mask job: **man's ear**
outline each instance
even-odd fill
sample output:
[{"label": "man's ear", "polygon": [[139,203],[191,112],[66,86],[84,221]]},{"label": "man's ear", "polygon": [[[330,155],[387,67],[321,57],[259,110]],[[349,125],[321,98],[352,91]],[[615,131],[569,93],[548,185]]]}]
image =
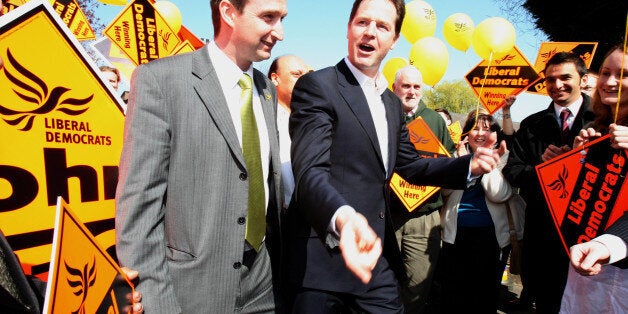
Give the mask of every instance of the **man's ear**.
[{"label": "man's ear", "polygon": [[274,85],[277,86],[278,86],[280,82],[279,75],[278,77],[277,73],[271,73],[271,78],[270,78]]},{"label": "man's ear", "polygon": [[218,8],[219,8],[220,16],[221,16],[221,20],[232,28],[233,28],[235,24],[234,19],[235,15],[237,12],[236,8],[233,5],[229,0],[225,0],[221,1]]},{"label": "man's ear", "polygon": [[585,88],[587,86],[588,82],[589,75],[587,74],[586,74],[581,77],[580,88]]}]

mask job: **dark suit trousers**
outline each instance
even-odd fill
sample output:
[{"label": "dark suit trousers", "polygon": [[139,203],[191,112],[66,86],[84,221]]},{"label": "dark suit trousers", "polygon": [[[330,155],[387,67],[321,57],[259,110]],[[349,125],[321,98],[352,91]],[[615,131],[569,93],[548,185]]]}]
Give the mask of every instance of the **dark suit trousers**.
[{"label": "dark suit trousers", "polygon": [[385,258],[381,258],[373,273],[373,276],[366,290],[362,293],[356,294],[301,288],[298,290],[293,306],[292,313],[307,314],[362,313],[403,313],[404,310],[399,288],[395,275]]}]

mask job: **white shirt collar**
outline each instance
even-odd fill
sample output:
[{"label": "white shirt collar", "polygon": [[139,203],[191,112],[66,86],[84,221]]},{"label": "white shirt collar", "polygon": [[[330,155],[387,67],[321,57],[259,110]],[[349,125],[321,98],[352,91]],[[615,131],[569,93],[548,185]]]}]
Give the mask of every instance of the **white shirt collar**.
[{"label": "white shirt collar", "polygon": [[385,91],[388,85],[388,82],[382,74],[378,72],[376,78],[374,79],[367,76],[351,63],[347,56],[343,59],[347,65],[352,73],[355,77],[359,84],[362,88],[366,87],[370,88],[374,88],[378,95],[382,95]]},{"label": "white shirt collar", "polygon": [[583,103],[583,98],[581,94],[578,99],[577,99],[572,103],[564,107],[560,106],[553,102],[555,112],[555,116],[559,119],[560,119],[560,112],[564,110],[565,109],[569,109],[570,113],[570,117],[571,116],[575,117],[578,113]]},{"label": "white shirt collar", "polygon": [[212,64],[216,70],[216,72],[221,74],[217,76],[223,90],[229,90],[234,88],[238,83],[243,73],[246,73],[253,79],[253,68],[251,64],[247,70],[243,72],[212,40],[207,46],[210,58],[212,60]]}]

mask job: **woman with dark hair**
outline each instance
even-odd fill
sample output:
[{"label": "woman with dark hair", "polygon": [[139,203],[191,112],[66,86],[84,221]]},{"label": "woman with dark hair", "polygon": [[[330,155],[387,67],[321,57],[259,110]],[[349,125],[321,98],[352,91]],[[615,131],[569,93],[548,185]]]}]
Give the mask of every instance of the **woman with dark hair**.
[{"label": "woman with dark hair", "polygon": [[[507,151],[501,158],[499,166],[489,173],[474,179],[465,190],[441,190],[446,199],[441,216],[443,231],[442,239],[443,243],[440,261],[442,268],[443,313],[475,312],[480,313],[496,313],[497,307],[498,289],[503,268],[499,269],[501,249],[509,246],[509,226],[505,202],[509,200],[514,191],[502,175],[501,170],[508,159]],[[474,153],[479,147],[494,148],[498,146],[505,151],[505,144],[502,140],[501,127],[491,115],[473,112],[469,114],[462,132],[468,136],[460,144],[457,154]]]}]

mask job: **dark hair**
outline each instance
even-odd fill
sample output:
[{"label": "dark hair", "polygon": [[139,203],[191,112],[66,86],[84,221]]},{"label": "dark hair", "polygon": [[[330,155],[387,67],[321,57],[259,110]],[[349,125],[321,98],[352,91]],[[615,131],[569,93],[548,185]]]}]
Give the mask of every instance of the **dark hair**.
[{"label": "dark hair", "polygon": [[461,134],[468,134],[476,125],[476,116],[477,118],[477,122],[482,123],[486,122],[488,124],[490,132],[497,132],[497,145],[504,139],[504,136],[501,127],[497,121],[493,116],[486,113],[482,110],[476,114],[476,110],[472,110],[468,115]]},{"label": "dark hair", "polygon": [[282,56],[278,56],[280,57],[276,57],[272,62],[268,70],[267,76],[270,80],[272,74],[277,72],[278,68],[278,62],[281,57],[282,59]]},{"label": "dark hair", "polygon": [[452,119],[451,115],[447,109],[443,108],[439,108],[435,109],[436,112],[440,112],[445,114],[449,119],[449,120],[453,120]]},{"label": "dark hair", "polygon": [[[594,129],[603,133],[607,133],[609,128],[609,124],[613,123],[614,117],[611,111],[611,106],[606,105],[602,103],[600,97],[599,93],[599,89],[596,88],[592,98],[591,105],[596,117],[593,123],[593,127]],[[602,60],[602,65],[600,65],[599,73],[603,72],[602,71],[603,62],[615,51],[619,51],[623,53],[623,46],[624,45],[620,44],[615,45],[607,52]],[[618,116],[617,124],[619,125],[628,126],[628,116],[624,117]],[[621,104],[620,102],[620,106],[628,106],[628,104]],[[618,84],[622,84],[619,81]]]},{"label": "dark hair", "polygon": [[[214,30],[214,36],[218,35],[220,28],[220,24],[221,18],[219,10],[219,4],[224,0],[211,0],[210,5],[212,17],[212,22]],[[248,1],[249,0],[225,0],[230,2],[236,9],[240,13],[242,12]]]},{"label": "dark hair", "polygon": [[588,73],[588,71],[584,62],[578,55],[572,52],[558,52],[549,59],[546,64],[545,68],[543,72],[546,73],[547,69],[551,66],[566,63],[573,63],[576,67],[577,71],[581,78]]},{"label": "dark hair", "polygon": [[[388,0],[393,4],[395,8],[397,13],[397,17],[395,23],[395,32],[396,36],[399,36],[402,24],[405,14],[405,4],[403,0]],[[351,22],[355,16],[359,7],[364,0],[355,0],[353,4],[350,16],[349,22]]]}]

